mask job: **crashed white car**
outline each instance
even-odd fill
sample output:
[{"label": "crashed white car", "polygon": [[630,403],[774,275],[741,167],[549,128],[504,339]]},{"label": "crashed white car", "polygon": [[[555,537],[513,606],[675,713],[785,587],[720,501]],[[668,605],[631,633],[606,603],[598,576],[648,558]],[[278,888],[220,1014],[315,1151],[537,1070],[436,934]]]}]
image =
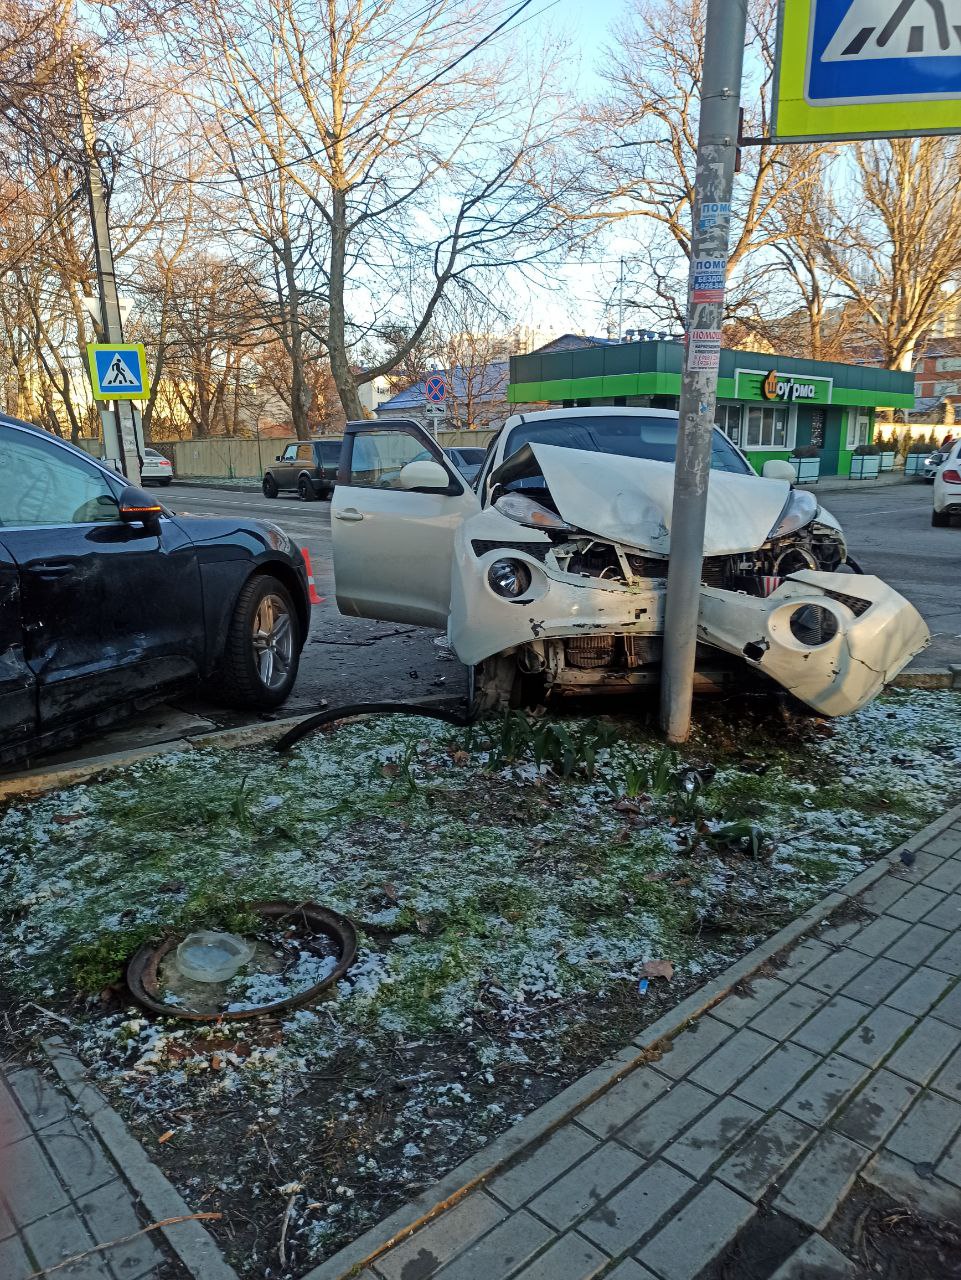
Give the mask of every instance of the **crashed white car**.
[{"label": "crashed white car", "polygon": [[[622,692],[658,683],[662,648],[678,414],[669,410],[596,407],[525,413],[509,417],[489,451],[474,490],[417,423],[397,419],[348,424],[332,509],[336,598],[342,613],[445,628],[454,651],[469,668],[478,709],[530,704],[561,693]],[[821,714],[840,715],[863,706],[929,642],[927,626],[911,604],[879,579],[854,572],[840,527],[810,494],[793,488],[778,462],[761,478],[727,437],[715,430],[706,528],[697,678],[700,688],[726,688],[752,670],[770,677]]]}]

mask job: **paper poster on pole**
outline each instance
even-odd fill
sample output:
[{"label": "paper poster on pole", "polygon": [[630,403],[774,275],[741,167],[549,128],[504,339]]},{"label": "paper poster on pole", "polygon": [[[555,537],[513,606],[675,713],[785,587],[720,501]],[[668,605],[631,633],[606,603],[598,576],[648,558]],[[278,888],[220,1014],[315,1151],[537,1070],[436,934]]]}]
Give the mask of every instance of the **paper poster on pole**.
[{"label": "paper poster on pole", "polygon": [[772,136],[778,141],[810,141],[961,133],[961,5],[958,0],[780,0]]},{"label": "paper poster on pole", "polygon": [[713,370],[719,368],[720,362],[721,340],[721,332],[717,330],[694,329],[690,333],[688,343],[687,366],[689,370]]},{"label": "paper poster on pole", "polygon": [[724,300],[727,262],[725,258],[697,259],[693,262],[692,280],[693,300],[694,305],[709,304],[723,304]]}]

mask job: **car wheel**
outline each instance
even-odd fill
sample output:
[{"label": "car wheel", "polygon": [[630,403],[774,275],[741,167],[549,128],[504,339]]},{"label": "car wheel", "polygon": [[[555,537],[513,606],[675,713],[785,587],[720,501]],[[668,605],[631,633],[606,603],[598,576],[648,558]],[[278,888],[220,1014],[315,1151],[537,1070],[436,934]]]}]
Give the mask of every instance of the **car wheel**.
[{"label": "car wheel", "polygon": [[863,575],[864,571],[860,563],[851,556],[847,555],[845,561],[839,566],[836,572]]},{"label": "car wheel", "polygon": [[272,476],[268,474],[264,476],[262,484],[262,491],[265,498],[272,499],[277,497],[279,491],[276,482]]},{"label": "car wheel", "polygon": [[242,588],[233,613],[215,683],[224,699],[234,705],[271,710],[285,700],[296,680],[300,655],[300,625],[292,599],[286,587],[275,577],[264,575],[252,578]]},{"label": "car wheel", "polygon": [[468,668],[468,713],[471,719],[480,718],[508,710],[538,706],[545,701],[545,684],[543,676],[521,672],[514,654],[495,656]]},{"label": "car wheel", "polygon": [[311,481],[308,476],[300,476],[298,483],[298,494],[301,501],[308,502],[316,501],[317,495]]},{"label": "car wheel", "polygon": [[950,514],[946,512],[939,512],[933,509],[931,519],[931,523],[933,527],[949,527],[951,522]]}]

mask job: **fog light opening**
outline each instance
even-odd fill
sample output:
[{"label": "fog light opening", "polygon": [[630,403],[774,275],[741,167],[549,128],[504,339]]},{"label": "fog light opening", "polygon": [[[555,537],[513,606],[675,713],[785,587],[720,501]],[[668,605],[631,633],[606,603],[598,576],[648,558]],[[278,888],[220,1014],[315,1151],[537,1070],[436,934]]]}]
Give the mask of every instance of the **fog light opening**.
[{"label": "fog light opening", "polygon": [[790,618],[790,629],[794,637],[801,643],[811,648],[818,647],[828,643],[835,638],[839,630],[839,624],[836,616],[832,611],[820,605],[805,605],[793,611]]},{"label": "fog light opening", "polygon": [[488,571],[488,582],[494,592],[503,598],[514,599],[521,597],[529,590],[532,581],[530,570],[526,564],[516,560],[504,559],[493,562]]}]

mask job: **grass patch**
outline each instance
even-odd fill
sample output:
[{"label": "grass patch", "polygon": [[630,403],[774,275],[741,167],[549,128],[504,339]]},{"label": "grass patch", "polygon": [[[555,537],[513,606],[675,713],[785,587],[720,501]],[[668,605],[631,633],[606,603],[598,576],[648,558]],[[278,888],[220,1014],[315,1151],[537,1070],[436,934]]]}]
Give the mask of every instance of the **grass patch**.
[{"label": "grass patch", "polygon": [[[0,895],[6,988],[14,997],[69,1011],[74,1046],[142,1133],[184,1127],[185,1142],[162,1149],[183,1184],[213,1187],[228,1211],[237,1264],[258,1275],[257,1231],[273,1239],[281,1185],[305,1186],[287,1233],[294,1269],[300,1273],[638,1032],[643,1024],[932,817],[931,802],[961,763],[961,699],[947,691],[891,695],[825,731],[810,719],[770,722],[748,704],[702,704],[697,732],[686,750],[669,752],[645,726],[618,719],[553,721],[516,715],[465,731],[411,718],[370,719],[316,735],[283,760],[267,748],[165,755],[26,805],[11,804],[0,819]],[[258,898],[314,900],[350,915],[361,933],[358,960],[330,998],[271,1026],[252,1023],[199,1032],[99,999],[143,940],[207,925],[244,933],[253,927],[244,905]],[[645,961],[670,959],[676,979],[637,993]]]}]

